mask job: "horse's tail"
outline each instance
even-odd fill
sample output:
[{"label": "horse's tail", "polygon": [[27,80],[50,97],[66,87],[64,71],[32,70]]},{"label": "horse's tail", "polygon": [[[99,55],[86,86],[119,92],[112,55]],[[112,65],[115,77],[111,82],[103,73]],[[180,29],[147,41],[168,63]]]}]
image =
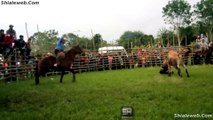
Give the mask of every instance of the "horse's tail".
[{"label": "horse's tail", "polygon": [[39,76],[38,63],[40,62],[36,61],[35,72],[35,84],[38,85],[39,83]]}]

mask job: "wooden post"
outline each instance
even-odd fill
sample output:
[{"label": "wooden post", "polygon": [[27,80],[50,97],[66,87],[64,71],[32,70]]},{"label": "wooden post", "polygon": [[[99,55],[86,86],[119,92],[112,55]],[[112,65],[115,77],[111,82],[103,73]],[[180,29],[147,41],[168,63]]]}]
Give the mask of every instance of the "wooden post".
[{"label": "wooden post", "polygon": [[29,39],[28,29],[27,24],[27,22],[25,22],[25,27],[27,38]]},{"label": "wooden post", "polygon": [[91,30],[92,37],[92,41],[94,50],[95,52],[95,45],[94,40],[93,31]]},{"label": "wooden post", "polygon": [[37,30],[39,33],[39,27],[37,23]]}]

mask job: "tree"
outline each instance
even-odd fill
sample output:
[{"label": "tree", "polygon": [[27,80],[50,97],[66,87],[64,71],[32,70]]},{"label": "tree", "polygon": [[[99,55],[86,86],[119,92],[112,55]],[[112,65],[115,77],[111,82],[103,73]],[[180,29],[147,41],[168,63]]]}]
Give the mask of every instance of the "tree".
[{"label": "tree", "polygon": [[191,13],[190,11],[191,7],[187,1],[183,0],[173,0],[169,1],[167,5],[164,7],[163,8],[163,17],[165,17],[166,24],[167,23],[173,25],[173,26],[177,32],[178,43],[179,47],[181,43],[180,29],[181,27],[185,27],[189,25],[191,22],[192,11]]},{"label": "tree", "polygon": [[47,31],[34,33],[30,38],[32,39],[32,48],[34,52],[39,52],[43,53],[44,52],[51,51],[51,52],[53,51],[57,41],[58,32],[54,30],[51,30]]},{"label": "tree", "polygon": [[76,35],[72,33],[68,33],[63,35],[65,36],[65,37],[70,45],[73,45],[78,44],[79,37]]},{"label": "tree", "polygon": [[200,26],[200,27],[204,29],[204,32],[206,32],[211,42],[213,39],[213,0],[202,0],[199,2],[194,6],[195,8],[194,12],[199,20],[198,23]]},{"label": "tree", "polygon": [[173,31],[165,28],[160,29],[158,32],[158,36],[157,34],[158,38],[159,41],[156,42],[160,42],[164,45],[162,46],[165,46],[169,43],[174,46],[176,44],[175,39],[176,39],[175,35]]},{"label": "tree", "polygon": [[184,28],[185,27],[180,28],[181,30],[180,29],[181,33],[180,31],[181,37],[181,45],[188,45],[192,42],[196,40],[196,36],[197,32],[196,34],[196,28],[195,27],[191,25],[191,26],[186,27]]},{"label": "tree", "polygon": [[97,48],[104,46],[102,44],[103,40],[101,35],[99,34],[95,34],[93,38],[95,46],[95,50],[99,49]]},{"label": "tree", "polygon": [[[65,38],[67,38],[69,44],[72,45],[77,45],[77,44],[81,46],[83,48],[89,50],[93,50],[93,42],[92,44],[93,41],[88,38],[84,37],[79,37],[79,36],[72,33],[67,33],[66,35],[65,33]],[[105,45],[104,43],[103,45]]]},{"label": "tree", "polygon": [[143,33],[139,31],[133,31],[135,32],[130,31],[126,31],[121,35],[119,40],[117,40],[118,44],[125,47],[127,49],[129,49],[135,46],[140,46],[145,43],[143,40],[144,33]]}]

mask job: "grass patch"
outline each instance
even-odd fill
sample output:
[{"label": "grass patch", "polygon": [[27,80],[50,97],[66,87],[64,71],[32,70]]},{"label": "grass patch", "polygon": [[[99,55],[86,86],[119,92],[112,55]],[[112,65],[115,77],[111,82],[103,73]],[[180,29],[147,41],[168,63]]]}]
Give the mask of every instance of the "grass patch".
[{"label": "grass patch", "polygon": [[177,74],[177,72],[171,77],[159,74],[159,67],[109,71],[82,73],[76,75],[77,80],[74,84],[72,81],[72,75],[64,75],[64,83],[60,84],[59,81],[60,76],[53,76],[42,78],[39,86],[34,85],[34,80],[19,81],[6,84],[2,83],[0,85],[0,118],[6,120],[25,120],[33,119],[37,120],[40,119],[63,120],[121,120],[120,109],[123,106],[132,106],[134,109],[134,120],[153,120],[174,119],[174,113],[185,114],[212,114],[213,110],[213,81],[212,77],[213,65],[204,65],[202,66],[190,66],[189,69],[190,78],[187,78],[185,73],[182,73],[184,77],[180,78]]}]

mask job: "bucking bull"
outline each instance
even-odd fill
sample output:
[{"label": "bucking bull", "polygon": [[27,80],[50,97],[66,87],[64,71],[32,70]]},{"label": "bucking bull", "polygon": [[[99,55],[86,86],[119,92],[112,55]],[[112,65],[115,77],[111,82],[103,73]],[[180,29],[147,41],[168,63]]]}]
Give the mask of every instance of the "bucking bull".
[{"label": "bucking bull", "polygon": [[180,53],[175,52],[177,51],[171,50],[168,52],[168,56],[167,59],[165,59],[163,63],[162,68],[160,71],[160,74],[168,74],[170,77],[172,73],[173,73],[171,69],[172,67],[172,66],[178,70],[178,74],[181,78],[182,77],[181,72],[180,66],[183,66],[187,75],[188,78],[189,76],[189,74],[186,66],[184,62],[183,53],[182,55],[180,51]]}]

